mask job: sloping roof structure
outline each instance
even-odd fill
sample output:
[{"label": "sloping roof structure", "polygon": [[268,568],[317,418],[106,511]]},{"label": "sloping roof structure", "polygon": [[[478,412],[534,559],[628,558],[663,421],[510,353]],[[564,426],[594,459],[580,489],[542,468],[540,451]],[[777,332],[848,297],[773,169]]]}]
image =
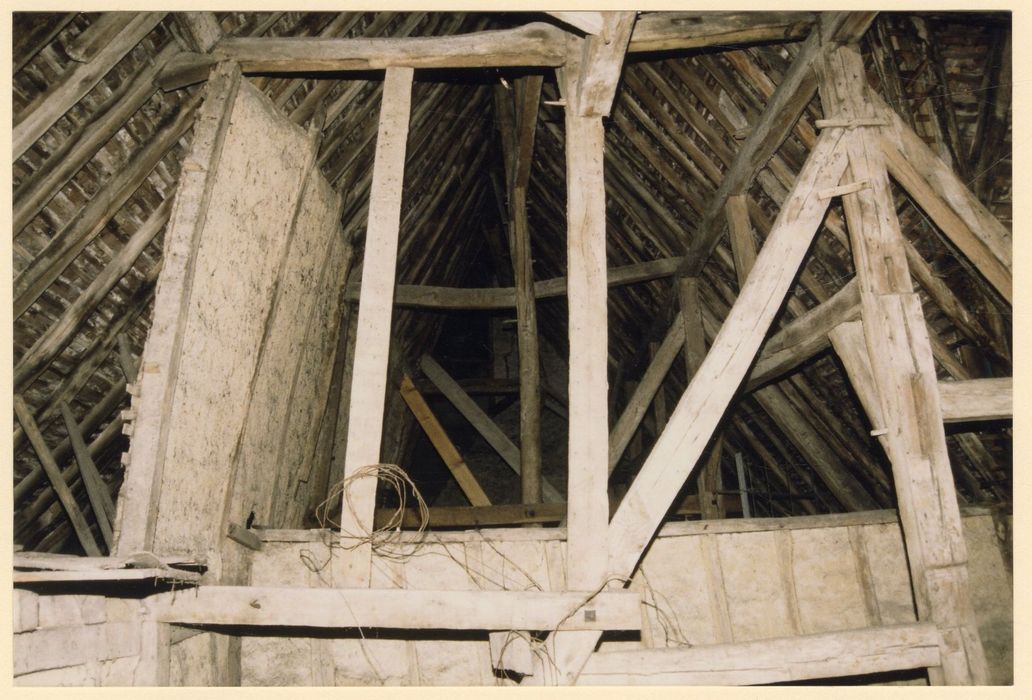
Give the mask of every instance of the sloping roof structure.
[{"label": "sloping roof structure", "polygon": [[[582,31],[544,13],[217,13],[206,38],[183,13],[19,13],[14,17],[14,387],[84,511],[90,510],[68,425],[74,422],[113,500],[121,481],[126,378],[143,346],[162,260],[163,232],[192,133],[202,85],[160,86],[171,65],[206,40],[257,37],[439,37],[541,24],[550,32]],[[605,133],[607,267],[619,278],[608,299],[609,396],[613,424],[634,399],[633,387],[647,385],[658,398],[643,425],[629,424],[625,439],[639,441],[614,466],[614,484],[630,482],[643,453],[686,385],[685,362],[673,360],[669,338],[678,304],[677,274],[694,265],[703,336],[711,342],[737,296],[748,249],[759,250],[817,135],[821,108],[812,86],[794,91],[802,116],[750,181],[724,186],[751,134],[768,126],[771,102],[792,71],[818,18],[808,12],[712,15],[645,13],[639,15]],[[414,87],[402,216],[394,332],[409,366],[442,343],[438,359],[469,383],[491,364],[487,323],[514,317],[506,167],[516,127],[530,132],[526,200],[532,276],[540,287],[566,274],[563,105],[552,70],[516,68],[418,70]],[[789,352],[779,358],[771,342],[719,428],[725,489],[734,490],[735,454],[744,465],[755,512],[776,515],[849,511],[894,506],[890,469],[859,402],[827,341],[801,350],[796,344],[821,308],[843,320],[857,306],[844,215],[836,201],[773,329]],[[881,96],[1005,226],[1010,226],[1010,32],[1006,13],[880,13],[860,41],[868,79]],[[1011,375],[1010,292],[952,241],[928,205],[894,184],[896,205],[941,380],[1003,378]],[[360,73],[276,75],[259,73],[250,78],[297,125],[321,124],[318,166],[343,197],[342,228],[361,252],[382,82]],[[1012,484],[1010,423],[999,421],[950,424],[947,438],[959,498],[965,503],[1009,504]],[[15,537],[26,550],[74,551],[80,546],[24,427],[14,423]],[[561,359],[567,351],[567,309],[561,296],[545,291],[536,306],[543,350]],[[419,476],[419,466],[404,462],[415,421],[400,412],[394,458]],[[726,235],[725,201],[745,224],[741,246]],[[546,460],[545,471],[563,482],[562,460]],[[513,93],[528,105],[513,113]],[[561,403],[564,387],[547,381]],[[515,490],[500,502],[520,502]]]},{"label": "sloping roof structure", "polygon": [[862,12],[21,12],[13,14],[13,427],[15,681],[29,685],[388,685],[759,684],[823,680],[977,685],[1012,682],[1012,104],[1011,16],[1004,12]]}]

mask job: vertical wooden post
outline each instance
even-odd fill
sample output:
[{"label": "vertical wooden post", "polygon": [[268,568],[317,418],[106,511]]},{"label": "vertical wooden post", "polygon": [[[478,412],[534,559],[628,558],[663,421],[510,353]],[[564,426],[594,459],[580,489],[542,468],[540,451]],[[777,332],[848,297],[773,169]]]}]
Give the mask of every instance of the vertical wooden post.
[{"label": "vertical wooden post", "polygon": [[[379,463],[387,380],[387,371],[406,147],[409,124],[413,73],[412,68],[388,68],[385,75],[369,207],[350,400],[344,474],[347,479],[363,467]],[[351,587],[368,587],[371,562],[371,547],[367,542],[355,548],[356,541],[348,534],[360,536],[372,530],[377,480],[369,478],[353,481],[341,515],[341,529],[345,547],[351,549],[344,566],[345,585]]]},{"label": "vertical wooden post", "polygon": [[530,238],[527,222],[526,191],[524,187],[515,187],[512,192],[510,203],[512,209],[513,259],[515,275],[520,385],[520,439],[522,503],[540,503],[542,499],[540,437],[540,419],[541,403],[539,349]]},{"label": "vertical wooden post", "polygon": [[[686,378],[689,384],[706,355],[705,338],[699,293],[699,277],[682,277],[677,279],[681,316],[684,326],[684,355],[686,371]],[[701,519],[723,518],[726,514],[723,505],[723,500],[715,492],[719,490],[721,481],[720,466],[722,447],[722,439],[718,437],[714,440],[708,457],[701,467],[697,479],[697,488]]]},{"label": "vertical wooden post", "polygon": [[[864,126],[847,132],[842,139],[849,155],[848,179],[866,183],[866,188],[843,198],[861,297],[861,311],[874,388],[880,402],[885,440],[892,466],[919,620],[935,621],[943,635],[942,668],[929,670],[932,683],[961,684],[987,684],[988,673],[968,586],[967,556],[952,473],[947,452],[933,356],[919,297],[913,291],[885,163],[877,135]],[[822,99],[828,117],[848,119],[867,118],[877,113],[864,94],[865,72],[856,46],[846,46],[827,53],[820,67]]]}]

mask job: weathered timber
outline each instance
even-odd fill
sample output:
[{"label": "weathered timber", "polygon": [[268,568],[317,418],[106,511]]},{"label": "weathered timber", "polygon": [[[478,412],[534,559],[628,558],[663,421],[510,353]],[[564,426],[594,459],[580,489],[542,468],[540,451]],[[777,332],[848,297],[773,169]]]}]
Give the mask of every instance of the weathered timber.
[{"label": "weathered timber", "polygon": [[12,140],[12,154],[14,159],[20,158],[32,145],[41,136],[62,116],[92,88],[163,19],[166,13],[154,12],[138,14],[87,63],[76,65],[62,75],[57,82],[15,116]]},{"label": "weathered timber", "polygon": [[612,521],[608,568],[610,573],[625,575],[633,569],[659,524],[674,494],[686,479],[743,378],[797,270],[826,209],[827,203],[816,198],[814,189],[825,182],[837,182],[846,165],[845,157],[838,149],[839,135],[822,135],[799,175],[795,186],[775,222],[753,270],[706,356]]},{"label": "weathered timber", "polygon": [[608,12],[601,12],[603,24],[601,33],[589,35],[582,40],[567,41],[568,50],[580,51],[580,67],[575,88],[571,87],[566,94],[568,112],[572,109],[577,116],[609,116],[622,70],[624,58],[635,21],[636,12]]},{"label": "weathered timber", "polygon": [[674,320],[667,334],[655,353],[649,365],[628,401],[624,409],[609,435],[608,473],[612,474],[651,403],[656,396],[672,364],[685,345],[685,327],[679,314]]},{"label": "weathered timber", "polygon": [[[183,234],[166,236],[162,287],[157,293],[152,327],[141,361],[143,367],[134,406],[138,412],[162,416],[172,405],[195,268],[191,261],[195,260],[211,197],[215,175],[241,78],[239,69],[227,62],[216,70],[205,91],[208,96],[201,108],[194,131],[190,160],[196,167],[183,169],[169,226],[170,233],[181,230]],[[131,447],[133,468],[127,470],[119,497],[115,526],[115,553],[126,554],[149,549],[153,538],[156,506],[161,482],[168,436],[166,428],[154,421],[136,426]]]},{"label": "weathered timber", "polygon": [[[512,287],[484,288],[465,288],[422,285],[396,285],[394,305],[415,308],[446,309],[456,310],[469,309],[495,310],[516,308],[516,290]],[[640,283],[673,276],[684,258],[672,257],[611,268],[607,271],[607,284],[611,287]],[[567,290],[567,277],[559,277],[535,282],[533,286],[535,299],[552,298],[565,295]],[[353,302],[359,300],[359,284],[350,282],[346,291],[346,300]]]},{"label": "weathered timber", "polygon": [[36,379],[72,338],[76,332],[119,280],[132,268],[140,254],[163,229],[170,216],[172,197],[160,204],[108,264],[79,296],[18,361],[14,370],[14,384],[19,391]]},{"label": "weathered timber", "polygon": [[[344,472],[345,479],[364,467],[379,463],[380,459],[392,311],[392,298],[396,267],[406,143],[408,138],[413,72],[410,68],[390,68],[385,77],[371,189],[359,311],[349,410],[348,439]],[[371,531],[377,480],[368,478],[357,481],[349,493],[349,507],[344,507],[340,520],[342,537],[354,536]],[[356,587],[368,586],[371,552],[367,543],[350,552],[345,571],[345,581]]]},{"label": "weathered timber", "polygon": [[590,658],[582,675],[582,685],[620,685],[754,685],[851,676],[937,666],[940,660],[938,631],[933,624],[919,623],[859,629],[735,643],[664,649],[598,652]]},{"label": "weathered timber", "polygon": [[555,18],[568,25],[578,29],[586,34],[601,35],[605,27],[603,13],[599,12],[575,11],[551,11],[546,13]]},{"label": "weathered timber", "polygon": [[101,556],[100,551],[85,519],[66,483],[63,479],[59,468],[53,458],[47,445],[22,397],[16,394],[14,398],[14,412],[33,446],[41,463],[71,522],[81,545],[89,556]]},{"label": "weathered timber", "polygon": [[628,52],[643,52],[699,49],[716,46],[741,45],[803,39],[816,22],[816,15],[808,12],[656,12],[640,16],[631,36]]},{"label": "weathered timber", "polygon": [[419,391],[409,377],[406,373],[401,380],[400,393],[441,458],[470,502],[474,506],[490,506],[491,502],[476,479]]},{"label": "weathered timber", "polygon": [[[1011,239],[1010,233],[984,207],[958,178],[908,128],[898,123],[895,136],[882,138],[881,148],[888,171],[907,191],[943,233],[966,257],[1007,302],[1013,303]],[[904,139],[904,131],[913,138]]]},{"label": "weathered timber", "polygon": [[[521,459],[519,450],[490,417],[467,395],[453,378],[429,355],[423,355],[420,360],[420,367],[424,374],[488,443],[518,476],[520,472]],[[546,503],[563,503],[562,495],[546,480],[542,478],[542,487],[543,497]]]},{"label": "weathered timber", "polygon": [[[846,133],[842,142],[849,154],[849,176],[853,181],[866,180],[871,186],[843,198],[861,296],[862,318],[875,391],[885,423],[885,443],[892,465],[919,620],[935,621],[943,637],[942,667],[928,672],[932,683],[961,684],[985,684],[989,677],[968,587],[967,555],[943,429],[939,395],[927,329],[918,296],[913,292],[882,150],[884,141],[867,126]],[[860,118],[879,115],[879,107],[864,89],[864,68],[856,47],[841,47],[823,56],[821,95],[826,114],[839,118]]]},{"label": "weathered timber", "polygon": [[67,403],[61,401],[60,408],[86,490],[96,520],[107,550],[111,551],[112,539],[111,520],[114,516],[114,507],[108,488],[91,457],[75,419]]},{"label": "weathered timber", "polygon": [[518,66],[560,66],[564,60],[562,31],[545,23],[533,23],[512,29],[487,31],[444,37],[384,38],[271,38],[267,39],[225,38],[213,47],[211,54],[213,60],[232,60],[238,62],[245,73],[322,72],[381,69],[392,67],[427,68],[464,68]]},{"label": "weathered timber", "polygon": [[197,12],[178,12],[173,15],[175,22],[193,51],[208,52],[223,36],[223,32],[213,12],[201,11]]},{"label": "weathered timber", "polygon": [[[637,594],[632,592],[605,592],[592,597],[592,592],[456,591],[328,588],[283,588],[248,586],[203,586],[176,595],[162,594],[156,603],[159,619],[167,623],[188,624],[308,627],[329,629],[370,628],[478,630],[542,629],[601,630],[640,629],[641,620]],[[595,615],[584,615],[585,610],[594,611]]]},{"label": "weathered timber", "polygon": [[845,41],[859,37],[873,19],[876,13],[835,13],[817,30],[812,31],[776,90],[769,100],[759,121],[754,125],[709,203],[685,257],[685,262],[681,273],[687,276],[696,275],[702,268],[718,242],[725,220],[723,213],[729,195],[743,193],[756,175],[783,141],[817,91],[817,80],[813,70],[814,63],[825,50],[822,40]]},{"label": "weathered timber", "polygon": [[939,381],[938,385],[943,418],[946,423],[957,422],[1008,419],[1013,416],[1013,401],[1012,378],[999,378],[977,379],[965,381]]},{"label": "weathered timber", "polygon": [[21,316],[35,301],[62,273],[79,253],[102,232],[106,225],[140,186],[155,167],[193,124],[193,118],[203,94],[199,91],[182,103],[174,117],[162,125],[145,146],[135,153],[129,163],[105,182],[101,189],[53,238],[26,269],[19,274],[14,283],[14,316]]},{"label": "weathered timber", "polygon": [[116,89],[83,126],[62,142],[52,154],[20,184],[15,192],[12,220],[13,231],[17,234],[38,214],[55,195],[98,151],[154,93],[153,79],[165,64],[181,50],[172,42],[153,58],[153,62],[144,65],[139,72]]},{"label": "weathered timber", "polygon": [[749,376],[746,388],[752,390],[776,379],[825,349],[829,346],[828,333],[839,324],[860,317],[859,291],[855,280],[851,280],[827,301],[813,308],[805,315],[797,318],[785,326],[765,342],[761,353]]}]

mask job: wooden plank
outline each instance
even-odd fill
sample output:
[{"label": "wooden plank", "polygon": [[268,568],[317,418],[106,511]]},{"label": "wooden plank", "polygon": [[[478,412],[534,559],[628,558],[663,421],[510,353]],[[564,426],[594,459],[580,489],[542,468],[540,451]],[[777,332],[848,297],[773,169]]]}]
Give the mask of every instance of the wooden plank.
[{"label": "wooden plank", "polygon": [[1000,378],[978,379],[963,381],[942,381],[938,383],[943,419],[946,423],[955,422],[1008,419],[1013,417],[1013,401],[1012,378]]},{"label": "wooden plank", "polygon": [[512,173],[509,179],[509,214],[511,247],[516,295],[517,329],[520,385],[520,470],[522,503],[540,503],[542,499],[540,438],[541,418],[540,361],[530,233],[527,216],[527,188],[533,155],[538,108],[543,80],[542,76],[530,76],[516,81],[516,121],[513,131],[514,152],[512,156]]},{"label": "wooden plank", "polygon": [[550,11],[545,13],[574,28],[578,29],[586,34],[601,35],[605,28],[605,20],[602,12],[573,11]]},{"label": "wooden plank", "polygon": [[67,514],[82,547],[89,556],[100,556],[101,553],[87,523],[70,490],[62,477],[59,469],[28,407],[21,396],[15,394],[13,402],[14,411],[33,447],[50,481],[52,486]]},{"label": "wooden plank", "polygon": [[674,320],[667,334],[654,355],[650,363],[609,435],[608,473],[612,474],[636,431],[674,361],[684,346],[685,328],[679,314]]},{"label": "wooden plank", "polygon": [[725,205],[725,210],[736,275],[740,288],[755,263],[756,251],[756,246],[749,217],[748,204],[748,195],[742,194],[734,194],[729,196]]},{"label": "wooden plank", "polygon": [[1010,233],[974,197],[966,187],[922,142],[919,146],[913,139],[919,140],[915,133],[912,139],[905,139],[912,133],[899,122],[894,137],[883,138],[881,147],[888,170],[894,179],[901,184],[950,241],[970,260],[972,264],[1001,295],[1008,302],[1013,303],[1011,241]]},{"label": "wooden plank", "polygon": [[407,374],[403,374],[400,390],[403,398],[443,461],[470,502],[474,506],[490,506],[491,502],[485,493],[421,394]]},{"label": "wooden plank", "polygon": [[[364,467],[379,463],[380,459],[393,297],[406,149],[409,127],[413,71],[409,68],[392,68],[386,72],[383,93],[370,197],[356,340],[348,418],[348,441],[345,458],[344,478],[348,478]],[[356,481],[349,492],[350,507],[345,507],[341,517],[341,531],[347,548],[357,544],[346,537],[348,532],[357,535],[371,532],[377,479],[366,478]],[[355,587],[368,586],[371,549],[367,543],[351,552],[345,567],[344,581]]]},{"label": "wooden plank", "polygon": [[[420,358],[420,366],[425,376],[429,379],[499,455],[514,472],[518,474],[521,462],[519,450],[490,417],[476,404],[432,357],[425,355]],[[542,484],[543,495],[546,503],[560,503],[564,500],[558,491],[548,481],[543,479]]]},{"label": "wooden plank", "polygon": [[175,21],[193,51],[208,52],[224,36],[214,12],[179,12],[174,14]]},{"label": "wooden plank", "polygon": [[696,49],[803,39],[816,23],[816,15],[808,12],[773,12],[751,11],[747,12],[648,12],[639,17],[630,40],[628,52],[647,52]]},{"label": "wooden plank", "polygon": [[155,209],[148,218],[89,285],[66,309],[59,319],[48,327],[45,331],[17,362],[14,369],[14,385],[20,390],[34,381],[49,365],[52,360],[61,352],[77,331],[113,287],[131,269],[142,252],[164,228],[171,214],[172,202],[171,196]]},{"label": "wooden plank", "polygon": [[[566,505],[562,503],[528,504],[459,507],[430,507],[428,527],[450,528],[454,527],[477,528],[487,526],[522,525],[530,523],[559,523],[566,518]],[[697,515],[700,511],[696,494],[688,494],[673,512],[678,515]],[[423,522],[420,511],[409,507],[402,514],[401,528],[420,528]],[[392,521],[397,509],[383,508],[376,511],[373,525],[381,527]],[[730,512],[740,512],[735,495],[720,495],[722,506]],[[609,513],[614,513],[619,502],[612,497],[609,501]]]},{"label": "wooden plank", "polygon": [[812,238],[825,213],[827,202],[816,198],[815,188],[823,183],[838,182],[846,164],[844,155],[838,149],[839,137],[822,135],[800,173],[795,186],[781,209],[753,270],[706,356],[614,518],[611,527],[609,570],[614,573],[631,571],[657,528],[671,499],[686,479],[744,376],[797,271]]},{"label": "wooden plank", "polygon": [[563,31],[544,23],[533,23],[512,29],[486,31],[444,37],[386,38],[284,38],[266,39],[232,38],[223,39],[211,50],[214,59],[238,61],[245,73],[330,72],[384,69],[389,67],[438,68],[557,66],[563,63]]},{"label": "wooden plank", "polygon": [[[932,683],[981,684],[988,682],[988,672],[968,587],[967,555],[943,428],[933,357],[919,297],[913,292],[879,136],[866,126],[843,136],[849,155],[851,180],[866,180],[871,187],[843,198],[860,289],[865,340],[872,370],[873,384],[885,425],[885,445],[891,460],[919,620],[935,620],[943,636],[942,668],[929,670]],[[864,91],[864,68],[856,47],[841,47],[827,55],[822,65],[822,103],[831,117],[859,118],[877,115],[877,106]]]},{"label": "wooden plank", "polygon": [[[446,309],[456,310],[469,309],[511,309],[516,307],[516,291],[514,287],[485,288],[464,288],[421,285],[396,285],[394,305],[415,308]],[[610,268],[607,272],[607,285],[613,287],[650,281],[673,276],[683,260],[680,256]],[[552,298],[565,295],[567,290],[567,277],[560,277],[534,282],[534,295],[536,299]],[[353,302],[359,300],[359,284],[348,283],[345,300]]]},{"label": "wooden plank", "polygon": [[934,625],[918,623],[760,640],[750,642],[664,649],[599,652],[592,655],[581,678],[581,684],[752,685],[842,677],[937,666],[940,660],[938,631]]},{"label": "wooden plank", "polygon": [[[151,330],[141,358],[142,371],[134,404],[137,414],[164,415],[171,407],[194,273],[193,264],[206,218],[216,171],[240,80],[239,70],[230,63],[217,70],[205,91],[207,95],[194,131],[190,155],[182,173],[165,242],[161,289],[156,292]],[[115,528],[115,553],[126,554],[150,549],[168,436],[166,430],[156,421],[135,425],[131,449],[132,468],[127,469],[119,497]]]},{"label": "wooden plank", "polygon": [[855,280],[850,280],[846,285],[825,302],[789,323],[764,343],[762,351],[750,374],[746,387],[750,391],[777,378],[829,347],[828,333],[838,325],[858,318],[860,314],[859,301],[859,290]]},{"label": "wooden plank", "polygon": [[106,547],[109,552],[112,546],[112,533],[110,521],[114,516],[115,509],[108,488],[91,457],[68,403],[61,401],[60,408],[86,490],[91,505]]},{"label": "wooden plank", "polygon": [[566,91],[567,111],[572,107],[574,114],[582,117],[609,116],[622,70],[624,58],[636,17],[637,12],[601,12],[603,25],[601,32],[587,36],[581,41],[567,43],[570,47],[581,52],[580,61],[581,68],[575,89]]},{"label": "wooden plank", "polygon": [[146,580],[176,581],[182,583],[195,583],[200,581],[201,573],[186,571],[180,571],[164,568],[136,568],[132,569],[110,569],[91,571],[14,571],[12,579],[14,584],[76,583],[97,582],[111,582],[126,581],[135,582]]},{"label": "wooden plank", "polygon": [[817,91],[817,81],[813,69],[814,63],[825,50],[822,40],[828,40],[853,22],[858,22],[854,30],[861,34],[876,13],[854,13],[868,17],[849,20],[848,13],[835,13],[828,16],[828,21],[817,31],[812,31],[772,96],[768,101],[759,120],[752,128],[725,174],[716,192],[710,200],[698,229],[687,252],[681,273],[686,276],[697,275],[713,251],[723,230],[725,205],[729,195],[742,193],[789,133]]},{"label": "wooden plank", "polygon": [[401,589],[289,588],[246,586],[203,586],[175,596],[161,594],[157,619],[174,624],[190,624],[305,627],[328,629],[367,628],[471,630],[536,630],[540,629],[601,630],[640,629],[639,595],[632,592],[605,592],[591,597],[593,592],[483,591],[445,591]]},{"label": "wooden plank", "polygon": [[115,38],[105,44],[89,63],[76,65],[62,74],[58,81],[15,116],[12,143],[12,156],[16,160],[63,115],[90,90],[163,19],[166,13],[161,12],[139,13]]}]

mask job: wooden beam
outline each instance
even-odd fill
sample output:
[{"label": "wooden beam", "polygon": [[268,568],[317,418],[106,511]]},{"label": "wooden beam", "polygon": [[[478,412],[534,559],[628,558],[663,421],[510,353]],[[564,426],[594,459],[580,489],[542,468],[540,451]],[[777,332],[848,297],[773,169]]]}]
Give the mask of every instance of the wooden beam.
[{"label": "wooden beam", "polygon": [[281,588],[249,586],[202,586],[176,595],[160,594],[161,600],[157,602],[158,620],[174,624],[311,627],[325,629],[369,628],[443,630],[538,630],[542,629],[599,630],[640,629],[641,623],[638,594],[631,592],[604,592],[592,597],[592,592],[458,591],[412,590],[405,589]]},{"label": "wooden beam", "polygon": [[958,422],[1009,419],[1013,417],[1013,402],[1012,377],[1002,378],[976,379],[965,381],[938,381],[943,418],[945,423]]},{"label": "wooden beam", "polygon": [[[881,408],[886,447],[891,461],[919,620],[935,620],[943,636],[942,668],[929,670],[932,683],[961,684],[987,684],[988,672],[968,586],[967,555],[943,428],[938,387],[928,334],[918,295],[913,292],[880,139],[871,127],[860,127],[842,137],[849,154],[849,181],[866,181],[870,187],[843,197],[860,291],[865,344],[871,364],[874,390]],[[850,119],[878,116],[878,105],[868,97],[862,60],[856,47],[841,47],[827,54],[822,61],[821,99],[828,117]]]},{"label": "wooden beam", "polygon": [[970,192],[962,181],[920,141],[918,136],[898,122],[895,136],[883,138],[880,145],[889,174],[903,187],[943,233],[963,254],[1008,303],[1013,303],[1011,235],[999,222]]},{"label": "wooden beam", "polygon": [[567,109],[582,117],[609,116],[622,70],[624,58],[635,20],[636,12],[602,12],[603,29],[596,35],[590,35],[581,40],[572,41],[567,45],[575,51],[580,51],[580,67],[576,86],[566,91]]},{"label": "wooden beam", "polygon": [[607,376],[608,345],[606,296],[605,195],[603,177],[603,128],[601,118],[576,116],[567,109],[566,129],[567,139],[568,226],[569,324],[569,395],[568,568],[569,586],[591,589],[600,584],[605,573],[606,530],[608,525],[607,500],[607,471],[604,466],[608,461]]},{"label": "wooden beam", "polygon": [[469,501],[474,506],[490,506],[491,502],[485,493],[421,394],[407,374],[403,374],[400,391],[403,398],[445,464]]},{"label": "wooden beam", "polygon": [[[413,71],[409,68],[391,68],[386,73],[384,85],[371,188],[356,341],[348,417],[348,441],[345,459],[344,477],[348,478],[364,467],[380,463],[394,283],[396,269],[406,145],[408,139]],[[371,532],[377,479],[359,479],[352,485],[341,516],[341,531],[345,546],[351,549],[357,543],[348,538]],[[367,542],[349,552],[343,579],[349,586],[364,587],[369,585],[371,548]]]},{"label": "wooden beam", "polygon": [[736,275],[741,288],[755,262],[756,246],[748,211],[748,196],[744,194],[735,194],[729,196],[725,205],[725,213],[727,220]]},{"label": "wooden beam", "polygon": [[[705,329],[703,323],[701,300],[699,294],[699,277],[681,277],[676,280],[677,295],[683,324],[684,356],[686,379],[690,383],[706,356]],[[719,438],[714,441],[708,458],[701,467],[696,486],[703,519],[712,519],[724,516],[720,500],[715,492],[720,488],[721,478],[721,468],[722,440]]]},{"label": "wooden beam", "polygon": [[223,32],[213,12],[203,11],[199,12],[178,12],[173,15],[176,25],[180,30],[192,50],[204,53],[210,51],[215,44],[223,38]]},{"label": "wooden beam", "polygon": [[106,42],[88,63],[75,65],[63,73],[57,81],[15,116],[12,143],[12,157],[17,160],[62,116],[91,89],[164,18],[166,13],[159,12],[137,14],[116,37]]},{"label": "wooden beam", "polygon": [[819,31],[812,31],[772,96],[768,101],[759,120],[752,128],[725,174],[716,192],[710,200],[698,229],[692,239],[681,273],[686,276],[693,276],[699,273],[715,247],[723,230],[725,205],[730,195],[744,193],[753,179],[784,140],[816,93],[817,80],[813,70],[814,63],[825,50],[823,41],[841,37],[842,28],[849,26],[854,39],[864,31],[876,13],[854,13],[866,17],[849,18],[850,13],[833,13]]},{"label": "wooden beam", "polygon": [[294,73],[356,71],[382,69],[393,67],[426,68],[464,68],[518,66],[557,66],[563,63],[564,32],[544,23],[531,23],[514,29],[496,30],[443,37],[385,38],[272,38],[268,39],[224,38],[211,51],[214,60],[232,60],[238,62],[245,73]]},{"label": "wooden beam", "polygon": [[45,331],[17,362],[14,369],[14,383],[17,390],[21,390],[35,380],[49,365],[52,360],[62,351],[81,326],[111,290],[134,265],[140,254],[164,228],[171,214],[172,197],[160,204],[83,292],[67,308],[60,318]]},{"label": "wooden beam", "polygon": [[916,623],[812,634],[735,643],[659,649],[600,652],[591,655],[580,681],[586,685],[755,685],[864,675],[937,666],[940,662],[938,630],[931,623]]},{"label": "wooden beam", "polygon": [[[423,355],[420,360],[420,367],[425,375],[489,444],[515,473],[519,475],[521,462],[519,450],[490,417],[467,395],[453,378],[429,355]],[[554,503],[564,502],[562,496],[548,481],[542,479],[542,489],[545,502]]]},{"label": "wooden beam", "polygon": [[[429,528],[463,528],[467,529],[489,527],[518,526],[533,523],[560,523],[566,519],[566,505],[562,503],[528,504],[455,507],[429,507]],[[673,511],[677,516],[698,515],[700,510],[696,494],[688,494]],[[402,515],[401,528],[416,529],[423,525],[422,515],[417,509],[407,508]],[[741,513],[740,502],[736,495],[726,494],[719,497],[720,506],[730,513]],[[397,509],[383,508],[377,510],[374,522],[378,528],[394,520]],[[619,504],[617,499],[609,498],[609,513],[614,513]]]},{"label": "wooden beam", "polygon": [[88,525],[71,492],[63,479],[59,468],[52,456],[39,429],[22,397],[15,393],[13,407],[16,415],[38,456],[40,461],[72,524],[80,543],[88,556],[100,556],[101,552],[97,545]]},{"label": "wooden beam", "polygon": [[753,390],[781,376],[829,347],[828,333],[841,323],[857,319],[860,315],[859,290],[855,280],[851,280],[826,301],[786,325],[764,343],[762,351],[750,374],[746,386],[747,390]]},{"label": "wooden beam", "polygon": [[92,509],[107,550],[111,551],[112,541],[111,519],[114,515],[114,507],[108,488],[91,457],[75,419],[67,403],[61,402],[60,407],[67,430]]},{"label": "wooden beam", "polygon": [[578,29],[586,34],[601,35],[605,28],[605,22],[603,12],[573,11],[574,12],[550,11],[545,13],[574,28]]},{"label": "wooden beam", "polygon": [[67,25],[78,16],[77,12],[60,13],[26,12],[12,19],[12,53],[13,59],[12,75],[19,73],[42,49],[46,48]]},{"label": "wooden beam", "polygon": [[685,327],[679,314],[674,320],[667,334],[657,350],[619,418],[609,434],[608,474],[612,474],[636,431],[674,361],[680,353],[685,343]]},{"label": "wooden beam", "polygon": [[[413,308],[446,309],[455,310],[474,309],[489,310],[516,308],[516,291],[514,287],[483,288],[464,288],[421,285],[397,285],[395,289],[395,305]],[[607,285],[613,287],[650,281],[673,276],[684,258],[672,257],[611,268],[607,272]],[[534,283],[534,295],[536,299],[552,298],[566,295],[567,277],[559,277],[540,281]],[[355,303],[359,298],[359,286],[355,283],[348,283],[345,299]]]},{"label": "wooden beam", "polygon": [[541,424],[540,360],[530,233],[527,217],[527,191],[533,157],[534,142],[543,76],[537,75],[518,79],[515,83],[515,119],[509,140],[512,144],[511,173],[508,178],[509,192],[510,255],[513,262],[516,301],[520,388],[520,426],[521,490],[523,503],[540,503],[542,499],[540,438]]},{"label": "wooden beam", "polygon": [[100,190],[54,236],[26,269],[19,274],[14,283],[14,314],[16,318],[22,315],[49,286],[57,279],[76,256],[103,231],[105,226],[137,190],[154,168],[194,124],[194,115],[204,94],[198,90],[194,95],[184,101],[174,116],[167,120],[141,149],[135,153],[129,162],[104,183]]},{"label": "wooden beam", "polygon": [[648,12],[639,16],[627,50],[631,53],[695,49],[796,40],[804,38],[816,22],[816,14],[808,12]]},{"label": "wooden beam", "polygon": [[612,521],[609,551],[609,572],[627,575],[631,572],[660,523],[673,497],[688,476],[744,376],[797,271],[827,208],[827,201],[818,199],[815,189],[820,185],[838,181],[846,165],[844,154],[838,150],[840,135],[822,135],[800,173],[795,186],[781,209],[751,274],[702,363]]}]

